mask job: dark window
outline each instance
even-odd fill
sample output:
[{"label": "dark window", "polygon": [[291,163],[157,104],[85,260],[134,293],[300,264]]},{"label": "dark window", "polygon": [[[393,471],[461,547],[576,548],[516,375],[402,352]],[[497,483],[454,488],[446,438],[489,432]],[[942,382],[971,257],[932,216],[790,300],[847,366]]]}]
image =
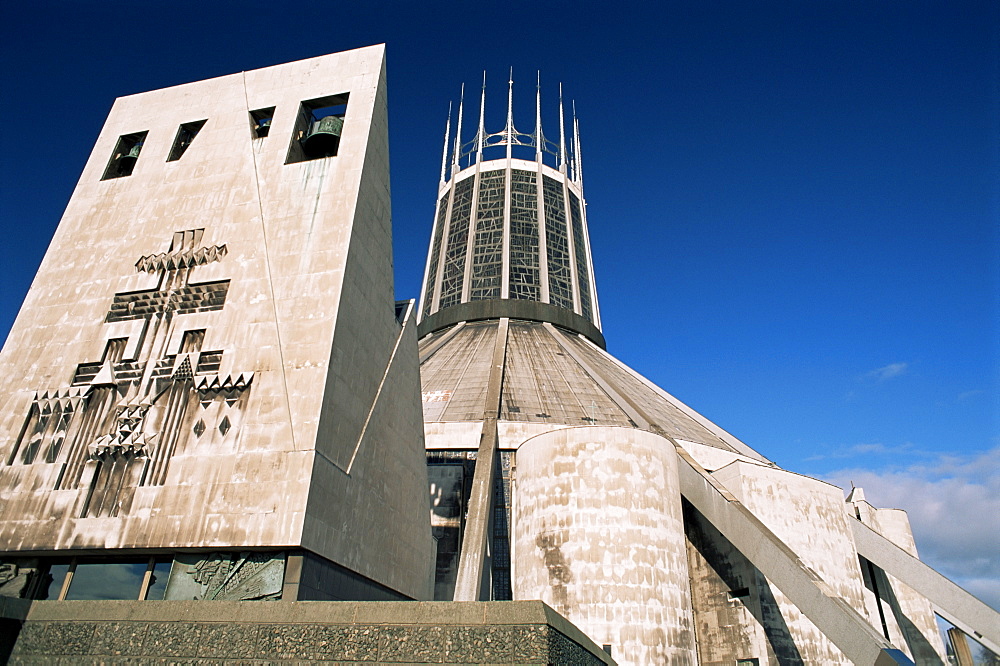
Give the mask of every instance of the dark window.
[{"label": "dark window", "polygon": [[250,112],[250,119],[253,138],[263,138],[268,136],[275,109],[275,107],[266,108],[255,110]]},{"label": "dark window", "polygon": [[575,194],[570,191],[570,206],[574,248],[577,265],[577,275],[580,295],[581,313],[585,318],[593,320],[590,290],[589,267],[586,245],[583,228],[581,206],[581,202]]},{"label": "dark window", "polygon": [[439,309],[444,309],[460,302],[462,293],[466,260],[468,235],[472,204],[474,177],[468,177],[455,185],[454,189],[451,218],[448,233],[444,261]]},{"label": "dark window", "polygon": [[565,203],[562,184],[550,177],[543,176],[543,202],[544,206],[549,284],[549,303],[572,310],[573,304],[570,256]]},{"label": "dark window", "polygon": [[203,127],[207,121],[201,120],[183,124],[179,127],[169,154],[167,161],[178,161],[193,141],[195,137]]},{"label": "dark window", "polygon": [[514,169],[511,173],[510,254],[510,274],[509,299],[541,300],[539,273],[539,246],[536,174],[532,172]]},{"label": "dark window", "polygon": [[318,159],[337,155],[345,121],[348,95],[337,95],[305,101],[301,103],[287,157],[286,164]]},{"label": "dark window", "polygon": [[46,587],[45,580],[40,587],[37,597],[40,600],[57,600],[59,596],[71,564],[70,560],[57,560],[49,563],[48,573],[49,579]]},{"label": "dark window", "polygon": [[140,153],[143,144],[149,131],[120,136],[101,180],[112,179],[131,175]]}]

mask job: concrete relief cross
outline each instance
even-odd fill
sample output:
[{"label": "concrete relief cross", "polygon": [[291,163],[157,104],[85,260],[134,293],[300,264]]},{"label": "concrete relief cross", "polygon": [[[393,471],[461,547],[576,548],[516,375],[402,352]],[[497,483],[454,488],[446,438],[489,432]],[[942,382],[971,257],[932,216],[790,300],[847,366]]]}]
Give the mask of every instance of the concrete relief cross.
[{"label": "concrete relief cross", "polygon": [[228,251],[226,245],[201,246],[204,228],[174,233],[168,252],[139,257],[135,270],[159,275],[156,289],[115,293],[104,323],[142,321],[129,337],[108,339],[102,360],[78,365],[71,387],[37,392],[24,428],[7,464],[60,463],[55,489],[89,487],[79,516],[115,516],[128,509],[136,486],[164,484],[170,458],[191,437],[201,440],[212,422],[212,438],[235,437],[244,395],[253,379],[253,373],[218,376],[224,350],[202,350],[206,329],[178,330],[178,316],[222,310],[228,293],[230,280],[197,283],[190,281],[195,268],[224,259]]}]

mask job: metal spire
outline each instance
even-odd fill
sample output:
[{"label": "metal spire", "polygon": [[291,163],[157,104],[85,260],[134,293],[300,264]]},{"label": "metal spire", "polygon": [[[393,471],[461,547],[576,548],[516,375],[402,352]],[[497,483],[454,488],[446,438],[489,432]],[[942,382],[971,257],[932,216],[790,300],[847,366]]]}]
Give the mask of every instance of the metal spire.
[{"label": "metal spire", "polygon": [[540,71],[538,71],[536,85],[536,116],[535,135],[536,161],[541,162],[544,139],[542,131],[541,110],[540,87]]},{"label": "metal spire", "polygon": [[457,123],[453,155],[453,160],[452,175],[458,173],[460,166],[461,151],[462,147],[461,134],[463,117],[464,95],[464,82],[461,86],[460,101],[458,112]]},{"label": "metal spire", "polygon": [[513,85],[512,74],[512,68],[511,66],[508,84],[508,100],[507,121],[505,130],[506,140],[506,156],[508,160],[512,158],[513,132],[514,134],[513,121],[513,115],[512,92]]},{"label": "metal spire", "polygon": [[576,182],[582,187],[583,175],[579,131],[579,125],[576,113],[574,100],[572,104],[573,106],[574,143],[574,164],[575,162],[574,174]]},{"label": "metal spire", "polygon": [[483,82],[481,98],[479,125],[477,137],[477,149],[476,162],[479,163],[482,161],[482,152],[485,139],[485,124],[484,117],[485,101],[486,79],[486,73],[484,70],[483,78]]},{"label": "metal spire", "polygon": [[452,108],[452,103],[449,101],[449,108],[444,137],[444,143],[442,155],[442,160],[440,178],[440,184],[443,186],[446,180],[446,173],[448,153],[448,148],[450,136],[450,127]]},{"label": "metal spire", "polygon": [[559,85],[559,117],[560,135],[559,158],[559,168],[562,173],[565,174],[567,169],[566,160],[566,147],[565,138],[564,115],[563,99],[562,92],[562,82]]}]

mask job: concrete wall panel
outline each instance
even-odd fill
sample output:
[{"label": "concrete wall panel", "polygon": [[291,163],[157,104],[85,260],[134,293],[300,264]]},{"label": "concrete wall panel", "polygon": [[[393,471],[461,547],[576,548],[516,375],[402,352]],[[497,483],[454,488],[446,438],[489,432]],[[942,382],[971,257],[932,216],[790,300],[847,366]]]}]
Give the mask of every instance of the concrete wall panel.
[{"label": "concrete wall panel", "polygon": [[646,664],[651,663],[694,664],[695,660],[683,526],[674,449],[666,439],[641,430],[612,427],[579,427],[554,431],[525,441],[517,452],[514,509],[514,599],[543,599],[572,621],[598,644],[610,644],[618,663]]},{"label": "concrete wall panel", "polygon": [[[843,509],[843,494],[841,489],[821,481],[776,468],[737,461],[711,474],[777,536],[792,549],[803,563],[818,574],[833,592],[875,625],[868,613],[863,594],[864,585],[846,514]],[[760,576],[758,587],[776,600],[781,617],[774,617],[775,622],[786,626],[802,659],[807,663],[832,664],[844,663],[844,654],[777,589]]]}]

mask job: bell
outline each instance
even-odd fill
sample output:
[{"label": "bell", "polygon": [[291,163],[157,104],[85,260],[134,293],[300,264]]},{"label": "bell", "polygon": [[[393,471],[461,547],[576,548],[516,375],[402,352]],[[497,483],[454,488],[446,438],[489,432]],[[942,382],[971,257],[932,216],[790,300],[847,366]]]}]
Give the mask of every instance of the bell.
[{"label": "bell", "polygon": [[307,134],[302,140],[302,147],[307,156],[313,158],[335,155],[338,148],[344,122],[342,117],[331,115],[312,123]]},{"label": "bell", "polygon": [[266,118],[258,121],[256,130],[256,134],[257,138],[262,138],[268,136],[269,130],[271,124],[272,118]]},{"label": "bell", "polygon": [[136,144],[131,147],[128,153],[121,156],[118,160],[118,169],[120,173],[131,173],[132,170],[136,162],[141,150],[141,144]]}]

